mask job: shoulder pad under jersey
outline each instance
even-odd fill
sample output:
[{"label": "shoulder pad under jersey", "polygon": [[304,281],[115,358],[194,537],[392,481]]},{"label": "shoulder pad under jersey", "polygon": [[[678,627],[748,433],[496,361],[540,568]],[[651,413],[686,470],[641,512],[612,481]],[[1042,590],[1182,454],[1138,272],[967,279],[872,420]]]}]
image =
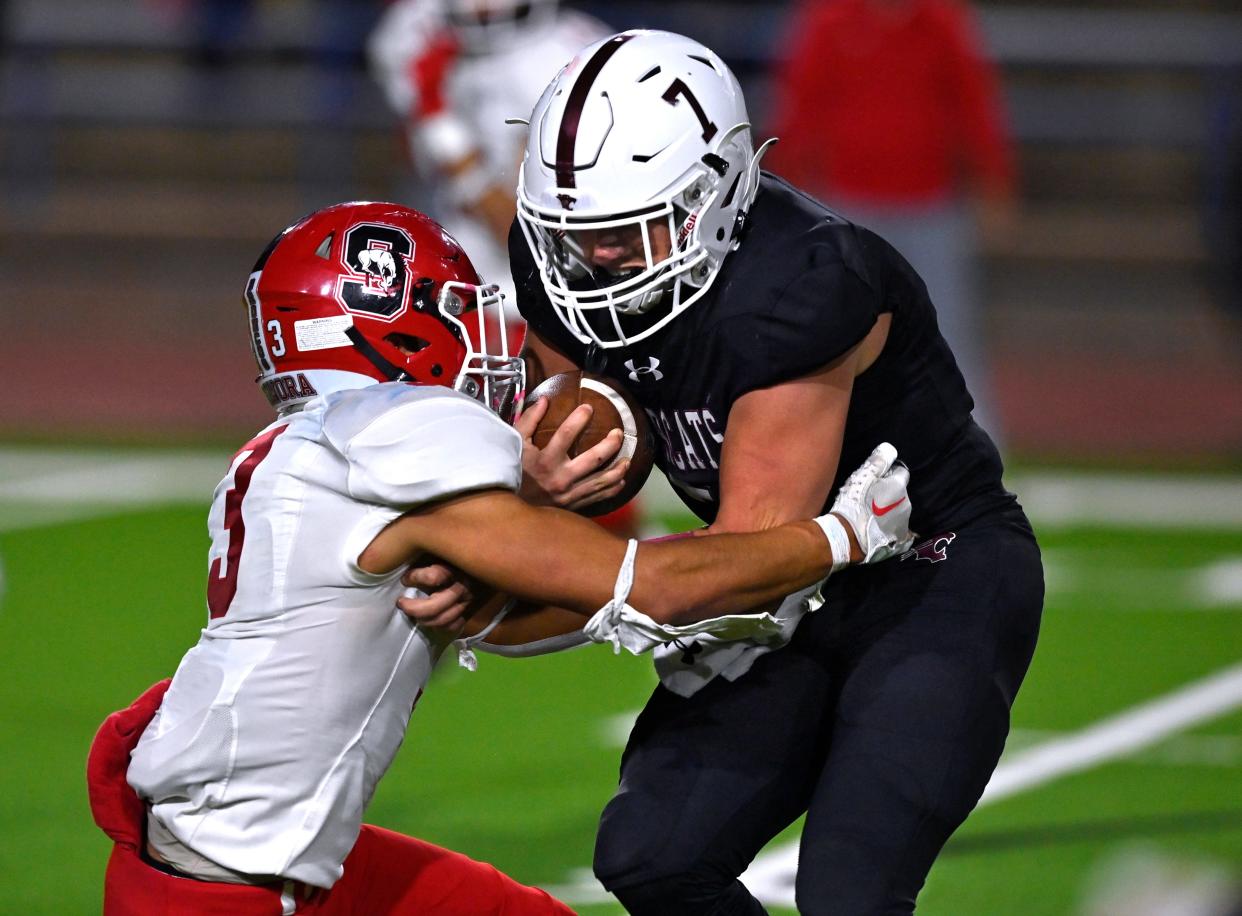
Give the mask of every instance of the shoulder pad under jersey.
[{"label": "shoulder pad under jersey", "polygon": [[448,388],[389,383],[331,394],[324,409],[323,428],[326,439],[348,461],[348,492],[354,499],[404,508],[478,489],[491,488],[517,489],[521,481],[522,436],[483,404]]}]

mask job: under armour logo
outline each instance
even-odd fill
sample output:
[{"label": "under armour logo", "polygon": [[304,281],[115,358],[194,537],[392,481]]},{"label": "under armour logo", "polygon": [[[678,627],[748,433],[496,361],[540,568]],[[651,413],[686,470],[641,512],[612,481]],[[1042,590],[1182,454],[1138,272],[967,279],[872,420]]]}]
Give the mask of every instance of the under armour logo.
[{"label": "under armour logo", "polygon": [[660,360],[654,357],[647,358],[648,365],[636,365],[635,361],[631,359],[624,362],[625,367],[629,370],[628,376],[631,381],[639,382],[647,380],[659,381],[664,377],[664,373],[659,370]]},{"label": "under armour logo", "polygon": [[695,656],[703,651],[703,646],[696,641],[691,642],[687,645],[680,640],[673,640],[673,645],[682,650],[681,663],[690,666],[695,665]]},{"label": "under armour logo", "polygon": [[927,561],[932,564],[947,560],[947,549],[956,537],[955,532],[949,532],[934,537],[915,546],[901,555],[900,560],[904,561],[910,557]]}]

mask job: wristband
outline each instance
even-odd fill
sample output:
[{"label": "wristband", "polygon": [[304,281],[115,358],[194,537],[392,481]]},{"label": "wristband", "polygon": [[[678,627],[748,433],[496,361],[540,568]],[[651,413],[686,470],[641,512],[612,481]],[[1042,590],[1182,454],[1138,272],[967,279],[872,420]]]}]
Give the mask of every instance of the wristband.
[{"label": "wristband", "polygon": [[633,585],[635,571],[636,553],[638,541],[632,538],[628,540],[627,549],[614,586],[614,594],[611,606],[619,608],[626,604]]},{"label": "wristband", "polygon": [[851,552],[849,536],[844,524],[839,518],[831,514],[826,514],[812,519],[824,533],[828,541],[832,557],[832,572],[834,573],[849,565]]}]

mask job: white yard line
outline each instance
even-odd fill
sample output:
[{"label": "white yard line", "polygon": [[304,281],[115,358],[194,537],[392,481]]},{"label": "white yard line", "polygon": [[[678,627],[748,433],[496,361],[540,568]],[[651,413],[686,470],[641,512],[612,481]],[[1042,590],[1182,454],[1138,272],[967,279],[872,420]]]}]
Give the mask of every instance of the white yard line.
[{"label": "white yard line", "polygon": [[598,733],[602,744],[607,747],[624,748],[640,712],[639,710],[631,711],[610,716],[601,721],[598,726]]},{"label": "white yard line", "polygon": [[[0,531],[22,526],[6,523],[6,505],[91,504],[90,514],[97,514],[99,505],[127,509],[142,505],[178,502],[206,502],[227,467],[228,452],[205,450],[161,451],[0,447]],[[1006,478],[1039,528],[1089,524],[1158,527],[1178,526],[1234,530],[1242,528],[1242,478],[1187,475],[1034,472]],[[653,510],[663,512],[679,509],[681,505],[669,484],[656,472],[642,494]]]},{"label": "white yard line", "polygon": [[[1126,756],[1116,762],[1143,765],[1222,767],[1242,766],[1242,734],[1178,734],[1172,735],[1150,747]],[[1011,731],[1006,744],[1006,750],[1010,760],[1020,752],[1065,737],[1068,733],[1050,730],[1016,728]]]},{"label": "white yard line", "polygon": [[[1236,530],[1242,528],[1242,477],[1176,474],[1084,472],[1029,472],[1006,476],[1006,486],[1016,494],[1037,527],[1047,528],[1092,525],[1158,528],[1180,527]],[[645,488],[642,496],[658,511],[669,511],[682,506],[671,486],[657,472]]]},{"label": "white yard line", "polygon": [[1101,721],[1080,731],[1019,752],[998,767],[981,798],[980,805],[995,802],[1069,774],[1082,771],[1135,752],[1173,735],[1230,712],[1242,705],[1242,664],[1238,664],[1158,698]]},{"label": "white yard line", "polygon": [[[135,452],[0,448],[0,532],[45,526],[144,506],[172,503],[205,503],[227,467],[228,455],[222,451]],[[1046,528],[1090,524],[1140,527],[1242,529],[1242,478],[1089,473],[1031,473],[1008,479],[1037,526]],[[1136,751],[1242,705],[1242,665],[1074,733],[1019,752],[1001,762],[980,803],[984,805]],[[789,843],[757,858],[742,879],[765,904],[792,906],[798,845]],[[1242,567],[1229,560],[1200,572],[1201,587],[1211,602],[1226,604],[1242,600]],[[568,903],[588,904],[611,899],[587,873],[571,875],[572,883],[551,890]],[[656,473],[642,495],[656,512],[681,507],[669,485]],[[610,730],[620,732],[620,716]]]},{"label": "white yard line", "polygon": [[214,488],[227,469],[229,456],[224,452],[190,451],[164,452],[48,450],[38,449],[0,449],[0,532],[48,526],[155,505],[178,504],[207,504]]},{"label": "white yard line", "polygon": [[88,502],[110,504],[146,504],[162,502],[207,501],[215,485],[228,469],[228,455],[222,452],[183,451],[166,453],[103,452],[93,453],[11,450],[0,450],[0,500],[51,503]]},{"label": "white yard line", "polygon": [[[1242,707],[1242,663],[1069,734],[1034,733],[1026,737],[1044,737],[1041,742],[1005,756],[994,774],[978,805],[987,805],[1076,773],[1134,754],[1189,729]],[[780,846],[758,856],[741,879],[764,905],[793,907],[798,848],[796,842]],[[1205,736],[1201,742],[1185,741],[1172,756],[1186,758],[1179,762],[1233,766],[1238,762],[1238,740],[1232,736]],[[585,869],[572,874],[567,884],[545,889],[570,905],[584,905],[612,899]],[[609,717],[604,734],[616,741],[624,724],[633,722],[633,713]]]},{"label": "white yard line", "polygon": [[[1014,754],[1000,763],[978,805],[990,804],[1046,784],[1067,775],[1087,770],[1140,750],[1173,735],[1242,707],[1242,663],[1065,736],[1059,737]],[[798,846],[792,842],[759,856],[741,879],[764,904],[794,907],[794,878],[797,866]]]},{"label": "white yard line", "polygon": [[1176,527],[1242,529],[1242,479],[1231,477],[1141,474],[1033,472],[1006,477],[1006,485],[1017,494],[1037,525],[1056,527],[1076,525],[1100,525],[1154,528]]},{"label": "white yard line", "polygon": [[1195,573],[1197,590],[1206,604],[1213,606],[1242,604],[1242,559],[1226,559],[1202,568]]},{"label": "white yard line", "polygon": [[1123,612],[1159,610],[1164,613],[1235,613],[1242,608],[1242,556],[1235,554],[1220,555],[1199,565],[1177,568],[1136,566],[1129,558],[1115,559],[1116,555],[1102,555],[1096,550],[1059,548],[1043,550],[1045,586],[1050,606],[1064,603],[1070,595],[1082,600],[1089,594],[1108,594],[1112,600],[1103,606],[1093,606],[1092,611]]}]

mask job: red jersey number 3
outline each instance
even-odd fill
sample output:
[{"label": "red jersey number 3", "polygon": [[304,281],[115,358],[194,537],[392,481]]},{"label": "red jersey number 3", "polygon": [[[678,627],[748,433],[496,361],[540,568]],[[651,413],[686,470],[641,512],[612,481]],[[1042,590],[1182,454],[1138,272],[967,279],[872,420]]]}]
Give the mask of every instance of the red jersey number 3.
[{"label": "red jersey number 3", "polygon": [[228,544],[225,558],[215,558],[210,567],[207,588],[207,600],[210,619],[215,620],[226,614],[236,593],[240,559],[245,537],[245,526],[242,514],[242,504],[255,469],[267,457],[277,437],[286,430],[288,426],[281,426],[267,431],[248,442],[236,455],[250,452],[236,467],[233,486],[225,495],[224,527],[228,535]]}]

